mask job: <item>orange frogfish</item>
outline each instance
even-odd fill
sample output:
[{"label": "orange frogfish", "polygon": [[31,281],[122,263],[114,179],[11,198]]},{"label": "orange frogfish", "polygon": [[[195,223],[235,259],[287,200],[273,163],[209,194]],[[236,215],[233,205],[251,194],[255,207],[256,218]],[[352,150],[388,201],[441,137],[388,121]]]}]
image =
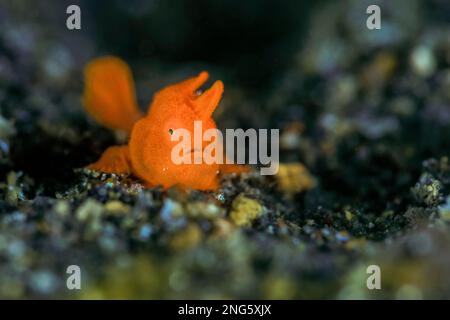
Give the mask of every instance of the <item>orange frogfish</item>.
[{"label": "orange frogfish", "polygon": [[[171,152],[176,143],[170,138],[175,129],[182,128],[192,132],[194,125],[194,121],[202,121],[203,129],[216,129],[216,124],[211,115],[220,102],[224,88],[222,81],[218,80],[208,89],[200,94],[199,89],[207,80],[209,76],[207,72],[201,72],[197,76],[166,87],[155,94],[146,114],[142,114],[138,107],[136,99],[133,79],[130,69],[126,63],[117,57],[109,56],[95,59],[86,66],[84,74],[85,78],[85,86],[82,102],[88,114],[100,124],[110,129],[126,131],[129,135],[128,145],[112,146],[106,149],[98,161],[87,166],[90,169],[108,173],[121,173],[132,174],[143,180],[148,188],[160,185],[165,189],[178,184],[183,187],[202,190],[214,190],[218,188],[218,173],[223,172],[241,172],[248,171],[247,167],[235,165],[207,164],[175,164],[171,159]],[[197,149],[190,150],[194,156],[204,150]]]}]

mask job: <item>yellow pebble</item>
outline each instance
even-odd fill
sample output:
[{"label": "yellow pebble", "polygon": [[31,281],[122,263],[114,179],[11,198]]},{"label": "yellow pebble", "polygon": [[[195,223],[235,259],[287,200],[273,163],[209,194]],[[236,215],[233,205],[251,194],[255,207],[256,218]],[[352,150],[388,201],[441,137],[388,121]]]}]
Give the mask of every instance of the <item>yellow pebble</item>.
[{"label": "yellow pebble", "polygon": [[116,214],[127,213],[130,211],[130,207],[127,205],[117,200],[112,200],[110,201],[109,201],[105,204],[105,208],[108,213]]},{"label": "yellow pebble", "polygon": [[257,201],[253,199],[246,197],[241,193],[232,203],[232,208],[230,213],[230,217],[233,222],[238,226],[251,226],[252,221],[260,217],[263,213],[264,209],[262,205]]},{"label": "yellow pebble", "polygon": [[278,173],[277,173],[276,177],[278,184],[278,189],[282,192],[288,195],[292,195],[313,188],[315,185],[315,181],[313,177],[306,168],[306,167],[299,163],[290,163],[288,164],[280,164]]}]

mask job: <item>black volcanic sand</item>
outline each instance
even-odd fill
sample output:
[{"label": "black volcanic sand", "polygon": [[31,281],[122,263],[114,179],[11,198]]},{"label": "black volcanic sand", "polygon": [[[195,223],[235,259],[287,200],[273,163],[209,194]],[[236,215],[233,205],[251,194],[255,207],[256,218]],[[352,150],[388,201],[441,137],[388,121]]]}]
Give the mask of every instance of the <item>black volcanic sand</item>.
[{"label": "black volcanic sand", "polygon": [[[258,298],[450,298],[450,36],[448,3],[436,1],[385,1],[381,31],[365,30],[365,8],[361,1],[326,2],[306,12],[300,23],[291,12],[279,29],[249,44],[253,50],[234,52],[231,37],[224,43],[211,40],[214,45],[227,47],[216,61],[203,53],[207,45],[185,52],[191,62],[177,60],[193,38],[164,48],[164,40],[195,36],[194,30],[204,20],[175,6],[170,15],[190,32],[173,34],[164,29],[150,44],[136,42],[156,31],[159,21],[149,7],[115,7],[94,11],[105,30],[116,31],[106,12],[121,12],[124,33],[139,29],[129,39],[118,32],[115,43],[108,32],[92,32],[92,20],[80,34],[54,27],[52,19],[42,24],[43,17],[54,15],[55,8],[33,17],[20,2],[0,6],[0,298]],[[250,174],[224,176],[217,192],[157,188],[145,190],[135,177],[102,174],[82,168],[96,159],[106,147],[125,141],[123,137],[98,126],[84,114],[80,101],[82,89],[82,67],[92,57],[115,51],[129,61],[134,72],[140,104],[144,107],[157,89],[206,68],[214,79],[224,79],[226,92],[215,117],[221,128],[279,128],[281,137],[280,158],[283,170],[276,176],[260,176],[256,167]],[[243,40],[262,28],[266,7],[237,11],[237,16],[252,13],[253,28],[242,34]],[[77,264],[82,270],[82,291],[66,289],[66,267]],[[380,266],[382,290],[367,290],[368,265]],[[286,32],[289,49],[274,41]],[[273,70],[269,67],[273,57],[284,62]],[[202,29],[197,42],[208,37],[208,31]],[[283,19],[284,11],[274,11],[274,19]],[[213,23],[211,33],[227,27]],[[219,14],[205,4],[205,14]],[[235,72],[227,69],[236,60]],[[236,40],[235,46],[246,45]]]}]

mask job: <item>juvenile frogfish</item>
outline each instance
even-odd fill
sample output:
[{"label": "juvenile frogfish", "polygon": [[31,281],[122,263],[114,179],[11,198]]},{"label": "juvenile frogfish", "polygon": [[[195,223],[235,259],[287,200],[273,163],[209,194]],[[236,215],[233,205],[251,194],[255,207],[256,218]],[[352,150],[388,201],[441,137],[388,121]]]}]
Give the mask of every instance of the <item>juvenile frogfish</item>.
[{"label": "juvenile frogfish", "polygon": [[[175,129],[181,128],[193,131],[195,121],[201,121],[204,130],[217,128],[212,114],[220,102],[224,89],[222,81],[218,80],[208,89],[200,94],[199,89],[207,80],[209,76],[206,71],[200,72],[197,76],[166,87],[155,94],[146,114],[142,114],[137,104],[132,74],[127,64],[117,57],[109,56],[95,59],[86,66],[84,71],[85,85],[82,101],[87,113],[100,124],[110,129],[125,131],[129,137],[127,145],[113,146],[106,149],[98,161],[87,166],[89,169],[109,173],[122,173],[131,174],[143,180],[147,187],[162,186],[166,189],[174,185],[201,190],[214,190],[218,188],[218,174],[224,173],[249,171],[246,166],[213,164],[174,164],[171,158],[171,150],[177,143],[170,138]],[[203,151],[197,148],[189,151],[195,156]]]}]

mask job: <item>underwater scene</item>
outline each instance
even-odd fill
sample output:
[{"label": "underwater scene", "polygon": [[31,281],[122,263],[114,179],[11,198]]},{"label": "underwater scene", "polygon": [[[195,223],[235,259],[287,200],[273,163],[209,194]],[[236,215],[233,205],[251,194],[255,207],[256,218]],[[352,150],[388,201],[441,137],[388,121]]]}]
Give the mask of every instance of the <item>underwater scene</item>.
[{"label": "underwater scene", "polygon": [[114,0],[108,1],[66,0],[58,1],[0,0],[0,299],[450,299],[450,2],[446,0],[322,0],[316,1],[280,0]]}]

